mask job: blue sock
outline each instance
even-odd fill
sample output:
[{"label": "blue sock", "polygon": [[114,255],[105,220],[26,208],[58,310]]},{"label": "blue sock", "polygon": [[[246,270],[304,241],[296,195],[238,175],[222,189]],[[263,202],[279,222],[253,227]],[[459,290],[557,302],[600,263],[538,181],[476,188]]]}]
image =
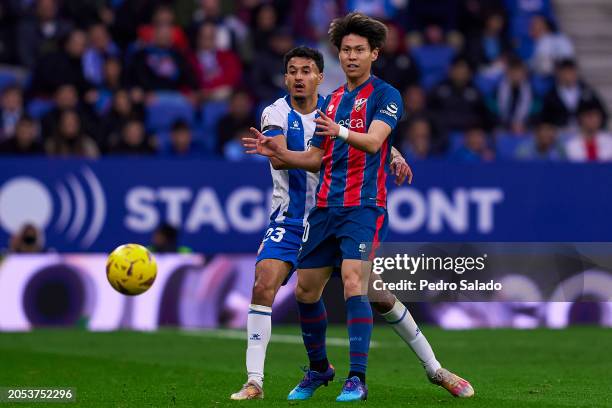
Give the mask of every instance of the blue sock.
[{"label": "blue sock", "polygon": [[350,346],[349,348],[350,354],[350,370],[349,377],[356,375],[364,382],[367,365],[368,355],[370,344],[370,340],[373,327],[373,317],[371,307],[366,297],[360,296],[354,296],[346,299],[347,313],[347,322]]},{"label": "blue sock", "polygon": [[324,372],[328,367],[325,342],[327,325],[327,315],[323,301],[320,299],[314,303],[305,303],[297,302],[303,340],[308,356],[310,363],[310,369],[319,372]]}]

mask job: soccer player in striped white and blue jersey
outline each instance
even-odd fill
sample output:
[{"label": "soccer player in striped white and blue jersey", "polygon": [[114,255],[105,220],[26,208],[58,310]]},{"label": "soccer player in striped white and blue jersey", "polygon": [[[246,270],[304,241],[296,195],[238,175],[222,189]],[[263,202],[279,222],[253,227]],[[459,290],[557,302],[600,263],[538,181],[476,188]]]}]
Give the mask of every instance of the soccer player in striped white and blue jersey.
[{"label": "soccer player in striped white and blue jersey", "polygon": [[[309,399],[316,389],[334,378],[334,369],[328,362],[325,350],[326,317],[321,294],[340,256],[348,325],[350,369],[348,377],[336,401],[354,401],[367,399],[366,371],[372,325],[372,311],[363,291],[367,283],[361,273],[363,243],[372,242],[375,247],[385,237],[387,225],[386,198],[386,179],[389,172],[388,158],[391,152],[392,133],[402,112],[402,101],[398,91],[383,81],[371,75],[371,66],[386,38],[386,28],[383,24],[360,13],[351,13],[344,17],[334,20],[330,27],[330,40],[339,49],[339,58],[348,82],[336,90],[326,100],[316,119],[317,131],[307,152],[296,152],[273,143],[271,139],[252,129],[257,138],[244,140],[249,152],[265,155],[289,167],[321,172],[314,206],[308,217],[298,263],[298,280],[296,291],[304,341],[310,361],[310,367],[303,379],[289,394],[289,399]],[[469,382],[441,367],[429,344],[416,325],[405,307],[389,293],[387,301],[375,306],[419,357],[431,381],[445,388],[454,396],[471,397],[474,392]]]}]

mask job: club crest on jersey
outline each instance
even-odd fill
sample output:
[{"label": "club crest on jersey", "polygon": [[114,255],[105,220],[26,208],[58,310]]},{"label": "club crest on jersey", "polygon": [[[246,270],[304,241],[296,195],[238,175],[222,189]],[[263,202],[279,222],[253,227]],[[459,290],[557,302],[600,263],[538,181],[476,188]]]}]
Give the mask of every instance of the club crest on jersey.
[{"label": "club crest on jersey", "polygon": [[327,113],[330,114],[332,113],[335,106],[336,105],[333,104],[329,105],[327,109]]},{"label": "club crest on jersey", "polygon": [[354,108],[355,112],[359,112],[365,105],[367,101],[367,98],[360,98],[355,100]]}]

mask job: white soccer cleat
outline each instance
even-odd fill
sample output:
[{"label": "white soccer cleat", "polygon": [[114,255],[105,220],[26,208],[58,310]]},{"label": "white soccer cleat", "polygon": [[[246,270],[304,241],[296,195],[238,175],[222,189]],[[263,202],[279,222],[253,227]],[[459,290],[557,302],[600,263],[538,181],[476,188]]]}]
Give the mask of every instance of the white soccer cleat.
[{"label": "white soccer cleat", "polygon": [[263,399],[264,395],[263,388],[257,384],[253,382],[246,382],[243,386],[239,391],[231,395],[230,398],[232,400],[242,400],[259,399]]},{"label": "white soccer cleat", "polygon": [[432,383],[440,386],[446,389],[451,394],[456,397],[463,398],[471,398],[474,394],[474,389],[468,381],[449,371],[443,368],[438,369],[433,377],[429,379]]}]

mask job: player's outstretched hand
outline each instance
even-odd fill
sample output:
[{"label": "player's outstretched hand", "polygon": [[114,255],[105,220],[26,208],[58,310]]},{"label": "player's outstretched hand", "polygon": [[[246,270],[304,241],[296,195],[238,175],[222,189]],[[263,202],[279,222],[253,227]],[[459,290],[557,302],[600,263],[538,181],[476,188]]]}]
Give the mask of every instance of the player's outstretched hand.
[{"label": "player's outstretched hand", "polygon": [[255,128],[251,127],[250,131],[254,137],[249,138],[247,137],[242,138],[242,142],[244,147],[247,154],[257,154],[268,157],[272,157],[278,152],[278,147],[275,143],[271,142],[273,138],[265,136]]},{"label": "player's outstretched hand", "polygon": [[321,136],[326,136],[334,138],[338,135],[340,129],[340,125],[326,115],[321,110],[317,110],[319,116],[315,120],[317,127],[315,134]]},{"label": "player's outstretched hand", "polygon": [[402,156],[398,154],[392,160],[390,164],[390,169],[392,174],[396,175],[395,182],[397,186],[402,185],[408,178],[408,184],[412,184],[413,173],[411,168]]}]

